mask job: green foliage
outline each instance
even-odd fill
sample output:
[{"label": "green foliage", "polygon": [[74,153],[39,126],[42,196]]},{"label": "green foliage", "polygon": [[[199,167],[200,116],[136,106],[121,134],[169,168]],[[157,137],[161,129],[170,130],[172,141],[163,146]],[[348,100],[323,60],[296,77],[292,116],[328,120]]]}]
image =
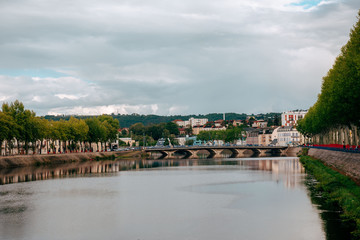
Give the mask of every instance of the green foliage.
[{"label": "green foliage", "polygon": [[336,171],[324,165],[323,163],[308,156],[301,156],[300,159],[306,170],[315,177],[319,182],[315,185],[316,189],[322,193],[322,195],[329,204],[337,203],[343,211],[343,219],[347,221],[354,222],[355,228],[352,233],[354,239],[358,239],[360,236],[360,187],[353,181],[348,177],[339,173]]},{"label": "green foliage", "polygon": [[178,126],[176,123],[172,122],[167,122],[165,126],[165,127],[169,132],[170,134],[179,135],[179,131]]},{"label": "green foliage", "polygon": [[143,124],[141,123],[137,123],[133,124],[130,128],[130,130],[133,134],[138,135],[143,135],[145,132],[145,128]]},{"label": "green foliage", "polygon": [[237,127],[229,128],[225,130],[218,130],[206,131],[202,131],[197,135],[197,139],[200,140],[204,141],[213,140],[222,140],[225,142],[234,142],[234,141],[239,139],[242,137],[243,127],[244,126],[239,126]]},{"label": "green foliage", "polygon": [[321,92],[318,96],[317,102],[310,108],[304,119],[298,122],[298,129],[303,135],[311,137],[311,136],[328,131],[331,128],[341,125],[349,125],[353,124],[360,127],[360,112],[359,110],[360,96],[360,20],[358,16],[358,21],[351,31],[349,40],[346,45],[342,47],[340,55],[337,58],[332,68],[323,79]]},{"label": "green foliage", "polygon": [[[157,125],[161,123],[165,123],[173,121],[177,119],[183,120],[187,120],[192,117],[197,118],[206,118],[210,121],[218,120],[223,118],[223,113],[212,113],[204,115],[201,114],[197,115],[183,115],[185,116],[179,115],[168,116],[148,115],[140,115],[135,113],[130,115],[120,115],[122,114],[115,115],[106,115],[118,120],[122,127],[129,127],[136,123],[142,123],[144,126]],[[249,115],[244,113],[240,114],[236,113],[226,113],[226,120],[245,120]],[[271,120],[275,118],[276,116],[280,116],[280,113],[268,113],[264,114],[250,115],[258,119]],[[71,116],[55,116],[47,115],[44,119],[59,121],[60,119],[69,120]],[[93,116],[77,116],[77,118],[84,119],[89,118]]]},{"label": "green foliage", "polygon": [[[2,146],[3,141],[5,140],[9,143],[11,143],[18,135],[18,127],[14,122],[13,118],[9,115],[6,114],[2,112],[0,112],[0,146]],[[2,153],[2,148],[0,147],[0,156]]]}]

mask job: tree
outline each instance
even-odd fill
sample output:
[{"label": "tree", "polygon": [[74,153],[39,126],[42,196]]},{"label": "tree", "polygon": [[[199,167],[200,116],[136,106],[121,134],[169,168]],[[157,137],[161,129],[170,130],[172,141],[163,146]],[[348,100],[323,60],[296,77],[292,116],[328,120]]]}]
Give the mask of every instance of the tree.
[{"label": "tree", "polygon": [[68,122],[69,132],[69,139],[71,142],[70,149],[73,150],[77,149],[76,143],[80,142],[80,146],[82,149],[82,142],[86,141],[89,129],[89,127],[84,120],[71,117]]},{"label": "tree", "polygon": [[[7,142],[8,147],[17,135],[17,127],[13,120],[13,119],[11,116],[4,113],[0,111],[0,156],[2,155],[2,145],[5,140],[7,141]],[[6,151],[6,146],[5,149]]]},{"label": "tree", "polygon": [[106,142],[110,142],[115,140],[117,137],[119,127],[120,129],[119,121],[110,116],[106,115],[101,115],[103,116],[98,117],[99,121],[101,122],[103,126],[106,130],[106,133],[104,137],[103,135],[103,141],[105,144],[106,147]]},{"label": "tree", "polygon": [[169,131],[170,134],[179,135],[179,131],[178,126],[176,123],[172,122],[168,122],[165,124],[165,128]]},{"label": "tree", "polygon": [[163,132],[165,128],[165,124],[163,122],[162,124],[152,125],[148,126],[146,129],[146,134],[150,136],[155,140],[159,140],[158,139],[163,137]]},{"label": "tree", "polygon": [[88,126],[89,130],[87,136],[87,140],[89,143],[91,149],[91,143],[96,143],[97,145],[97,149],[99,149],[98,144],[101,140],[105,138],[106,134],[106,130],[104,126],[101,123],[98,118],[94,117],[92,118],[86,119],[85,121]]},{"label": "tree", "polygon": [[360,95],[360,10],[357,23],[350,32],[350,38],[346,45],[342,47],[340,55],[337,57],[333,66],[323,78],[321,91],[316,102],[309,110],[305,118],[298,123],[298,128],[301,133],[307,136],[311,136],[328,132],[332,128],[336,128],[340,126],[349,126],[354,125],[358,127],[360,126],[360,113],[359,109]]},{"label": "tree", "polygon": [[141,123],[135,123],[137,124],[133,124],[130,128],[130,131],[136,135],[143,135],[144,131],[145,133],[145,128],[143,124]]}]

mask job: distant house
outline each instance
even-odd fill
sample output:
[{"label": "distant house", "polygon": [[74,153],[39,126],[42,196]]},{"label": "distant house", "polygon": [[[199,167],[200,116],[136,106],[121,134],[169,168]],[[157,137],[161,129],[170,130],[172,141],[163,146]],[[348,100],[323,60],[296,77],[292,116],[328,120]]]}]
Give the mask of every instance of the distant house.
[{"label": "distant house", "polygon": [[271,144],[273,140],[272,135],[273,131],[274,130],[270,128],[262,129],[259,128],[255,129],[250,129],[252,128],[246,130],[247,134],[246,143],[248,145],[263,146],[267,146]]},{"label": "distant house", "polygon": [[263,129],[259,131],[259,136],[258,134],[259,140],[259,145],[262,146],[267,146],[271,144],[273,140],[272,137],[273,129],[271,128],[266,128],[268,129]]},{"label": "distant house", "polygon": [[193,117],[186,121],[181,120],[180,119],[172,121],[177,124],[180,127],[188,128],[192,127],[206,124],[208,121],[209,120],[205,118],[201,119],[193,118]]},{"label": "distant house", "polygon": [[184,128],[186,127],[186,121],[180,120],[179,119],[172,121],[172,122],[176,123],[179,127]]},{"label": "distant house", "polygon": [[233,120],[232,122],[233,126],[238,126],[242,125],[243,121],[241,120]]},{"label": "distant house", "polygon": [[259,145],[259,134],[260,130],[258,129],[252,129],[250,128],[246,129],[246,131],[247,136],[246,139],[246,144],[249,145]]},{"label": "distant house", "polygon": [[213,131],[226,130],[226,127],[225,126],[215,127],[214,126],[210,127],[202,126],[195,126],[191,129],[193,129],[193,133],[194,135],[198,135],[201,131]]},{"label": "distant house", "polygon": [[223,124],[224,120],[216,120],[214,123],[215,127],[221,127]]},{"label": "distant house", "polygon": [[293,145],[300,145],[304,143],[304,137],[297,131],[295,127],[289,126],[282,126],[284,127],[279,127],[277,130],[277,135],[278,143],[280,146]]},{"label": "distant house", "polygon": [[124,142],[127,144],[125,145],[131,146],[135,146],[136,142],[136,141],[131,138],[119,138],[119,140]]},{"label": "distant house", "polygon": [[291,126],[295,126],[297,125],[297,121],[303,119],[307,113],[307,111],[290,111],[286,112],[283,112],[281,116],[281,122],[282,126],[287,126],[285,127]]},{"label": "distant house", "polygon": [[179,128],[179,134],[182,135],[186,135],[186,133],[185,128],[181,127],[183,128]]},{"label": "distant house", "polygon": [[268,124],[269,123],[263,120],[256,120],[252,125],[253,128],[266,128]]}]

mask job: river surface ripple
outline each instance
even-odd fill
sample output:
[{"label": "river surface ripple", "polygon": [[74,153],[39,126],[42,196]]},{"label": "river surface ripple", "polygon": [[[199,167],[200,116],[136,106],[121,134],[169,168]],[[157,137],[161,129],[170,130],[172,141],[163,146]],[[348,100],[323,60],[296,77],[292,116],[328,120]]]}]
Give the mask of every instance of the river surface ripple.
[{"label": "river surface ripple", "polygon": [[[207,160],[180,160],[99,162],[76,164],[54,168],[42,168],[20,169],[0,172],[1,181],[0,190],[0,239],[154,239],[182,240],[187,239],[234,239],[269,240],[326,239],[318,208],[311,203],[309,192],[304,183],[305,174],[298,158],[260,158]],[[42,179],[51,179],[44,181],[33,181]]]}]

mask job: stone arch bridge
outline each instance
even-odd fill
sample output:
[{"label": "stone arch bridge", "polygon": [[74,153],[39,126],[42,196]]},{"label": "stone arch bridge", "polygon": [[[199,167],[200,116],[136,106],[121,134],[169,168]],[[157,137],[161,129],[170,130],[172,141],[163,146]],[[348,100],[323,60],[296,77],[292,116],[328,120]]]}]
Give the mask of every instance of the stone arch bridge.
[{"label": "stone arch bridge", "polygon": [[171,158],[175,158],[175,154],[180,154],[184,155],[183,159],[192,158],[199,158],[198,153],[204,150],[208,152],[209,154],[208,158],[222,158],[222,152],[225,150],[229,150],[231,153],[230,158],[239,158],[244,157],[244,153],[249,150],[252,151],[253,155],[258,155],[259,157],[268,156],[267,154],[276,155],[285,155],[288,149],[288,146],[191,146],[187,147],[172,147],[152,148],[148,148],[144,149],[145,152],[151,154],[156,153],[160,153],[161,155],[158,159]]}]

